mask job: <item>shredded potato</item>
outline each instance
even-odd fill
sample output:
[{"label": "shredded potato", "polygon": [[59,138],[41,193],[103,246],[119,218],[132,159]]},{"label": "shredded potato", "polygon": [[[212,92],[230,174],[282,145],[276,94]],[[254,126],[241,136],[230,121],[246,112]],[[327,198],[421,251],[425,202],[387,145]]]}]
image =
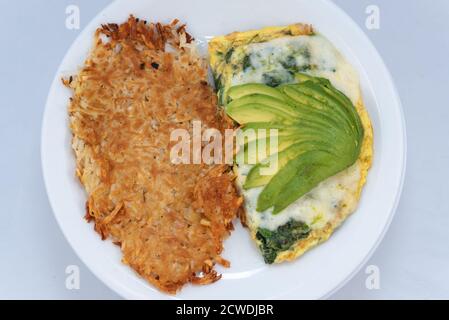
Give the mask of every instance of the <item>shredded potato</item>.
[{"label": "shredded potato", "polygon": [[207,82],[207,64],[195,52],[191,37],[177,20],[168,25],[148,23],[131,16],[126,23],[104,25],[96,31],[93,49],[78,75],[62,80],[73,92],[69,107],[70,128],[73,134],[72,146],[76,156],[77,174],[87,193],[86,219],[93,222],[102,239],[110,238],[122,248],[123,260],[145,279],[165,292],[176,293],[185,283],[208,284],[218,280],[220,276],[213,268],[216,263],[229,267],[229,262],[222,258],[223,242],[233,228],[232,221],[238,213],[243,200],[234,188],[232,171],[226,165],[183,164],[173,165],[170,160],[170,132],[179,127],[190,131],[193,120],[200,120],[205,127],[216,128],[222,132],[231,125],[228,119],[218,111],[215,94]]}]

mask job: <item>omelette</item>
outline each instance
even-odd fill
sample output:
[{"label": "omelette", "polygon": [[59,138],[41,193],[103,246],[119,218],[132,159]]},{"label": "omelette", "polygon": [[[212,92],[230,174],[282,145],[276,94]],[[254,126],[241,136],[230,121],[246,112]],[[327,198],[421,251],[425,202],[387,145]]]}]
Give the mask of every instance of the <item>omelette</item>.
[{"label": "omelette", "polygon": [[[328,39],[306,24],[295,24],[283,27],[273,27],[215,37],[209,43],[210,62],[220,105],[242,130],[250,128],[276,129],[278,133],[278,152],[267,153],[265,160],[276,156],[278,168],[275,173],[262,175],[263,159],[255,158],[255,162],[235,161],[233,169],[237,177],[236,182],[244,200],[244,212],[241,216],[242,223],[247,226],[266,263],[278,263],[295,259],[316,245],[328,239],[336,228],[355,210],[372,161],[372,149],[373,137],[371,123],[363,102],[357,73]],[[241,152],[248,152],[247,160],[252,157],[246,148],[251,142],[247,141],[239,145]]]},{"label": "omelette", "polygon": [[213,269],[216,263],[229,267],[229,262],[221,257],[223,242],[232,229],[232,221],[238,212],[242,200],[234,186],[234,175],[228,166],[217,164],[173,164],[170,157],[170,148],[174,144],[169,135],[176,129],[190,130],[194,121],[201,121],[203,127],[223,131],[230,125],[225,116],[217,110],[217,97],[207,82],[208,70],[207,62],[197,54],[192,38],[186,31],[186,27],[175,20],[171,24],[152,23],[132,17],[122,24],[106,24],[97,29],[92,50],[78,74],[62,81],[72,92],[68,112],[74,153],[76,160],[76,174],[87,192],[86,219],[92,223],[102,239],[110,239],[122,249],[122,260],[146,280],[164,292],[173,294],[179,291],[186,283],[207,284],[217,281],[222,276]]}]

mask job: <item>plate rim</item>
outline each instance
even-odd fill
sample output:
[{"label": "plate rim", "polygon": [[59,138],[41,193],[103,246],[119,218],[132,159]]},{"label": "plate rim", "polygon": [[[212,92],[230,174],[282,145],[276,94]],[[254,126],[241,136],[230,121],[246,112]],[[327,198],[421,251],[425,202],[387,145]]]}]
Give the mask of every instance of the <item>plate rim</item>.
[{"label": "plate rim", "polygon": [[387,222],[384,226],[382,231],[374,245],[367,253],[358,266],[344,279],[336,286],[321,298],[323,299],[327,299],[349,282],[361,269],[373,255],[384,238],[389,229],[395,215],[402,195],[405,178],[407,163],[407,136],[406,123],[402,103],[392,75],[381,55],[370,39],[360,27],[343,9],[330,0],[323,0],[326,2],[341,14],[346,17],[349,22],[358,33],[361,33],[368,43],[372,52],[374,52],[382,66],[392,89],[399,114],[401,123],[402,139],[402,164],[399,185],[395,198],[395,200]]},{"label": "plate rim", "polygon": [[[388,79],[388,86],[392,91],[394,100],[401,124],[401,160],[401,170],[398,187],[397,187],[393,205],[388,215],[388,220],[384,224],[382,230],[374,244],[357,266],[342,280],[325,294],[317,299],[327,299],[340,289],[354,277],[373,255],[384,238],[396,213],[402,194],[405,177],[407,162],[407,138],[405,117],[400,97],[393,78],[382,57],[367,35],[348,14],[331,0],[320,0],[344,17],[354,30],[363,38],[369,46],[369,51],[374,54],[382,68],[382,72]],[[115,0],[98,11],[77,36],[65,53],[56,71],[50,86],[46,100],[45,107],[42,117],[41,134],[40,138],[41,144],[40,148],[41,168],[47,197],[54,216],[61,231],[72,249],[88,269],[111,290],[123,298],[136,298],[130,296],[119,284],[112,281],[102,273],[92,266],[79,251],[79,249],[74,245],[74,241],[69,237],[59,216],[56,212],[54,202],[51,197],[49,191],[49,181],[48,174],[45,163],[45,133],[48,114],[50,97],[61,75],[63,63],[78,41],[87,32],[94,20],[105,11],[116,5],[121,0]],[[293,290],[280,296],[286,299],[294,292]],[[181,299],[176,296],[166,296],[165,299],[172,299],[176,300]],[[160,299],[160,297],[153,297],[149,296],[148,299]]]}]

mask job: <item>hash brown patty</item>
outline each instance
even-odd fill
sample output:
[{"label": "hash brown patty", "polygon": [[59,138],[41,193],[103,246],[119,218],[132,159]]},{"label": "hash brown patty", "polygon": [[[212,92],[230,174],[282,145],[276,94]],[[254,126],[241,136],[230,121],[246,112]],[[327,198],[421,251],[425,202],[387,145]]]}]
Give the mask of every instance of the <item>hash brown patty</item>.
[{"label": "hash brown patty", "polygon": [[130,16],[127,22],[120,25],[114,24],[102,25],[95,33],[93,48],[78,75],[62,80],[73,92],[69,107],[70,128],[73,134],[72,145],[76,158],[76,174],[87,192],[86,219],[95,223],[95,229],[103,239],[111,238],[122,250],[124,263],[129,265],[141,276],[164,292],[175,293],[186,283],[205,284],[218,280],[221,276],[213,269],[215,263],[230,265],[220,255],[223,249],[222,243],[232,229],[232,221],[239,209],[242,201],[233,184],[234,176],[227,166],[199,164],[172,164],[170,160],[170,132],[175,129],[185,129],[190,132],[193,120],[200,120],[205,128],[215,128],[221,131],[231,126],[225,116],[217,110],[216,95],[207,83],[207,63],[195,53],[191,37],[177,20],[168,25],[148,23]]}]

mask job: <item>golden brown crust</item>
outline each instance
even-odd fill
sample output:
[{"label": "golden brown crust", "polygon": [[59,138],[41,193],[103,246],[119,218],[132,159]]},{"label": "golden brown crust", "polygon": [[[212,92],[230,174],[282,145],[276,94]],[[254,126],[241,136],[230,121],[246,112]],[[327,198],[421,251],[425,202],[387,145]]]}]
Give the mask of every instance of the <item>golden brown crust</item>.
[{"label": "golden brown crust", "polygon": [[232,222],[242,202],[234,187],[232,172],[225,166],[171,164],[170,158],[170,132],[176,128],[190,130],[193,120],[201,120],[204,127],[216,128],[222,131],[229,125],[217,111],[215,93],[207,84],[207,68],[203,60],[196,56],[190,43],[192,38],[176,20],[168,25],[147,23],[131,16],[126,23],[104,25],[96,31],[94,47],[79,74],[64,81],[74,92],[69,109],[70,123],[77,166],[77,175],[87,191],[86,220],[95,222],[95,229],[103,239],[110,238],[123,250],[123,262],[129,265],[147,280],[165,292],[174,293],[186,283],[205,284],[217,281],[221,277],[213,269],[215,263],[230,265],[220,255],[223,249],[222,242],[232,229]]}]

